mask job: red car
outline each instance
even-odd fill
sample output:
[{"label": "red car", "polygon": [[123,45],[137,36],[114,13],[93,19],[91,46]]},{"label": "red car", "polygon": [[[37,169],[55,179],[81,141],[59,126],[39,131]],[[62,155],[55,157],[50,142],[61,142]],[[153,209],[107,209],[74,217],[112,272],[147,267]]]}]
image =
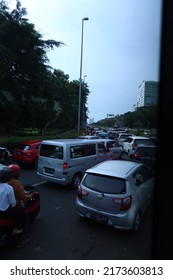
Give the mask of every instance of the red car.
[{"label": "red car", "polygon": [[34,167],[35,169],[37,166],[38,160],[38,156],[40,147],[42,140],[28,140],[30,141],[25,141],[18,144],[18,145],[14,150],[12,156],[13,156],[13,160],[18,163],[23,163]]}]

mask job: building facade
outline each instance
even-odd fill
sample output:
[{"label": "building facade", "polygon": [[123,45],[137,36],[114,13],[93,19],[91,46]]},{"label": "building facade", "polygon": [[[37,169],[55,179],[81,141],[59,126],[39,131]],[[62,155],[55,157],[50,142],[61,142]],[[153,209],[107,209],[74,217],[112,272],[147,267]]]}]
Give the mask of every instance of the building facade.
[{"label": "building facade", "polygon": [[138,91],[138,96],[137,107],[150,106],[157,105],[158,103],[158,98],[159,82],[155,81],[143,81],[140,85]]}]

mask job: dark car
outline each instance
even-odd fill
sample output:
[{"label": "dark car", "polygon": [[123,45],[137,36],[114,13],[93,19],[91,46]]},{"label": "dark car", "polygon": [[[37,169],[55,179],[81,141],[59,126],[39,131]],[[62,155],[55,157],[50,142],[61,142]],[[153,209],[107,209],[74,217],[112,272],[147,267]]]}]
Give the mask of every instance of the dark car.
[{"label": "dark car", "polygon": [[157,146],[155,145],[139,145],[136,150],[133,156],[133,158],[136,162],[137,161],[144,163],[148,165],[154,170],[155,170],[156,162],[157,157],[156,159]]},{"label": "dark car", "polygon": [[13,160],[11,152],[5,147],[0,147],[0,163],[7,165],[13,163]]},{"label": "dark car", "polygon": [[35,169],[37,166],[38,160],[38,156],[40,147],[42,140],[28,140],[30,141],[25,141],[18,144],[18,145],[14,150],[12,155],[15,162],[26,164],[34,167]]}]

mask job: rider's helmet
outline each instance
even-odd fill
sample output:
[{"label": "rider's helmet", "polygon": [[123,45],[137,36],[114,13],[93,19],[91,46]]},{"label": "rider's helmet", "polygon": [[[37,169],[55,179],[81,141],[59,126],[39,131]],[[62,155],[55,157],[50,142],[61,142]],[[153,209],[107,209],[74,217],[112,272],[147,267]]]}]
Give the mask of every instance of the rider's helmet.
[{"label": "rider's helmet", "polygon": [[20,166],[16,164],[12,164],[7,167],[11,170],[12,176],[12,177],[17,179],[20,175],[20,170],[21,172]]},{"label": "rider's helmet", "polygon": [[0,183],[5,183],[9,181],[12,177],[12,173],[10,169],[7,167],[6,167],[1,170],[0,171]]}]

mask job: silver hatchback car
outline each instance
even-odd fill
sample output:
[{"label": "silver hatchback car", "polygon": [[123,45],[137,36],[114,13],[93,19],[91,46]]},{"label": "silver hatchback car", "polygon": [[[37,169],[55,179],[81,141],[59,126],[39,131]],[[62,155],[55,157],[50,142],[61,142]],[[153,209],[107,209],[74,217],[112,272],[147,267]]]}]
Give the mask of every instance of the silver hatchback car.
[{"label": "silver hatchback car", "polygon": [[153,171],[147,166],[141,163],[123,160],[111,161],[113,160],[107,160],[87,170],[84,175],[80,185],[77,190],[77,196],[75,202],[75,212],[81,217],[87,218],[110,225],[116,228],[126,230],[138,231],[142,215],[151,203],[153,198],[155,179]]}]

